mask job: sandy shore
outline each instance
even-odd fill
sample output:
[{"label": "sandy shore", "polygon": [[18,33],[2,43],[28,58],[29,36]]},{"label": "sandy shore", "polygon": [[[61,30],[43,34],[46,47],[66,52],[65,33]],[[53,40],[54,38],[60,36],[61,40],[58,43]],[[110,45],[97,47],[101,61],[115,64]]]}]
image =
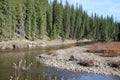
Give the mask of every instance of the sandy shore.
[{"label": "sandy shore", "polygon": [[44,40],[37,40],[33,41],[23,40],[13,40],[11,41],[4,41],[0,42],[0,50],[14,49],[19,49],[24,48],[22,49],[27,48],[33,48],[44,47],[42,48],[46,47],[60,45],[64,45],[73,44],[79,42],[88,42],[92,40],[82,40],[78,41],[74,40],[64,40],[66,41],[58,40],[50,40],[52,41]]},{"label": "sandy shore", "polygon": [[49,66],[65,69],[76,71],[85,71],[89,73],[103,74],[108,75],[115,75],[120,76],[120,66],[118,67],[114,66],[110,66],[113,64],[110,64],[111,62],[120,61],[120,56],[116,57],[103,57],[96,55],[95,54],[86,52],[87,48],[85,47],[72,47],[74,48],[64,49],[58,50],[50,54],[51,53],[48,53],[42,54],[36,57],[37,61],[41,62],[47,65],[48,66]]}]

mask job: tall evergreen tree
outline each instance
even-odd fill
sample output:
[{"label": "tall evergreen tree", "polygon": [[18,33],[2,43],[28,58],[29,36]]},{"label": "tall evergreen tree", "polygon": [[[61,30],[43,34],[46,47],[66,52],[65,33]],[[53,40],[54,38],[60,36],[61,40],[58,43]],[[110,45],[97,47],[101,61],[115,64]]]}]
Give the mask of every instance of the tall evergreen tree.
[{"label": "tall evergreen tree", "polygon": [[17,18],[17,25],[18,23],[16,31],[20,32],[18,33],[16,33],[20,36],[18,37],[24,39],[25,37],[25,1],[24,0],[20,0],[19,2],[18,0],[18,7],[17,5],[18,8],[17,15],[18,13]]},{"label": "tall evergreen tree", "polygon": [[63,18],[63,24],[64,32],[64,36],[63,37],[67,39],[69,38],[70,30],[70,14],[67,13],[70,13],[70,7],[68,2],[66,0],[66,4],[64,9]]},{"label": "tall evergreen tree", "polygon": [[62,19],[63,15],[62,17],[63,12],[62,14],[63,10],[62,9],[63,5],[62,7],[62,2],[60,3],[57,2],[57,0],[54,0],[53,3],[53,38],[58,38],[56,37],[60,36],[62,25]]},{"label": "tall evergreen tree", "polygon": [[37,25],[38,31],[37,29],[38,38],[42,39],[46,33],[46,28],[47,24],[45,23],[47,23],[46,16],[47,18],[46,12],[47,14],[47,5],[48,1],[46,0],[36,0],[36,14],[37,18],[36,16],[37,20]]},{"label": "tall evergreen tree", "polygon": [[32,40],[35,40],[37,37],[37,18],[36,14],[37,16],[35,6],[36,5],[34,0],[33,1],[33,3],[32,12],[33,10],[32,15],[32,21],[31,19],[32,23],[32,35],[31,33],[32,37]]},{"label": "tall evergreen tree", "polygon": [[26,24],[25,22],[26,29],[25,27],[26,33],[26,37],[27,39],[31,39],[32,33],[31,34],[32,30],[32,21],[33,7],[33,0],[28,0],[30,1],[26,1]]},{"label": "tall evergreen tree", "polygon": [[80,5],[78,8],[77,6],[76,13],[75,23],[74,32],[74,37],[75,39],[79,39],[83,36],[84,32],[83,33],[84,29],[83,31],[82,20],[82,15],[83,11],[82,13],[82,7]]},{"label": "tall evergreen tree", "polygon": [[94,15],[90,16],[87,14],[87,12],[82,9],[82,6],[77,6],[75,9],[74,6],[69,5],[67,1],[66,0],[66,4],[63,6],[62,2],[63,1],[59,2],[56,0],[55,0],[51,3],[48,3],[48,0],[0,0],[0,41],[4,40],[15,39],[23,39],[25,38],[29,40],[42,39],[44,39],[44,36],[48,36],[52,39],[60,38],[61,37],[64,39],[71,39],[69,38],[76,39],[86,38],[93,39],[107,41],[112,40],[116,40],[118,39],[119,29],[118,23],[116,23],[112,17],[106,16],[108,17],[103,17],[101,14],[100,18],[96,13]]},{"label": "tall evergreen tree", "polygon": [[73,35],[74,33],[75,21],[76,14],[75,11],[73,4],[71,8],[70,19],[70,38],[74,38]]},{"label": "tall evergreen tree", "polygon": [[85,11],[84,14],[82,18],[82,25],[84,28],[83,29],[84,31],[83,34],[84,32],[83,37],[85,38],[89,38],[90,28],[89,16],[88,15]]},{"label": "tall evergreen tree", "polygon": [[49,6],[48,4],[47,17],[47,32],[49,37],[52,38],[53,33],[53,29],[52,22],[53,21],[52,16],[52,2],[50,2]]},{"label": "tall evergreen tree", "polygon": [[58,37],[62,37],[63,29],[63,8],[62,1],[61,1],[58,7],[58,13],[59,11],[58,18],[58,24],[59,28],[58,33]]},{"label": "tall evergreen tree", "polygon": [[5,25],[5,20],[4,22],[5,18],[4,14],[3,11],[4,13],[3,9],[4,9],[3,5],[3,1],[1,0],[0,1],[0,41],[4,40],[5,30],[4,32],[5,28],[4,29]]},{"label": "tall evergreen tree", "polygon": [[[4,40],[5,32],[5,18],[3,12],[2,14],[2,10],[0,10],[0,41]],[[0,7],[1,9],[1,5]]]},{"label": "tall evergreen tree", "polygon": [[12,38],[15,39],[16,39],[16,28],[17,22],[16,21],[17,17],[16,19],[17,13],[16,6],[17,6],[16,2],[18,1],[14,0],[11,0],[12,5],[11,9],[12,7],[11,12],[12,10]]},{"label": "tall evergreen tree", "polygon": [[7,30],[6,28],[7,31],[6,32],[8,39],[12,39],[12,1],[8,0],[6,0],[6,5],[7,7],[6,14],[7,12],[6,17],[6,26]]}]

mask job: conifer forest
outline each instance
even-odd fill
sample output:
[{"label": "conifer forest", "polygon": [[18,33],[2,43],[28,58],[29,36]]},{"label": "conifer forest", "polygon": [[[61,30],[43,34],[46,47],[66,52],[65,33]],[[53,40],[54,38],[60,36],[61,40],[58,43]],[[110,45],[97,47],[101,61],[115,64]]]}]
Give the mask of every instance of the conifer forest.
[{"label": "conifer forest", "polygon": [[72,5],[70,5],[66,0],[66,4],[64,5],[63,6],[62,2],[63,1],[59,2],[56,0],[53,1],[53,2],[46,0],[0,0],[0,41],[18,39],[25,39],[29,40],[44,39],[44,36],[48,36],[51,40],[54,39],[58,39],[56,38],[61,37],[62,40],[67,39],[75,39],[77,40],[85,38],[85,39],[89,39],[105,41],[114,40],[118,40],[119,30],[119,26],[118,22],[116,22],[112,16],[108,16],[104,17],[102,15],[100,16],[95,13],[91,14],[93,15],[88,15],[87,11],[84,10],[81,5],[77,5],[76,3],[76,7]]}]

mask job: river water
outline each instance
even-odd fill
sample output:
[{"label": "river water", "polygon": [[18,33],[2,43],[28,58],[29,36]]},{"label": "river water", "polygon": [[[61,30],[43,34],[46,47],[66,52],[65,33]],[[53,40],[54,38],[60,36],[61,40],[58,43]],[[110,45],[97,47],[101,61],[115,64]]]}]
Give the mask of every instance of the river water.
[{"label": "river water", "polygon": [[[44,49],[40,48],[38,49],[34,49],[28,50],[30,49],[20,50],[6,51],[0,52],[0,80],[11,80],[9,79],[13,80],[17,80],[16,77],[17,79],[16,75],[19,75],[19,80],[120,80],[120,77],[114,76],[101,75],[89,73],[83,72],[75,72],[67,70],[58,69],[53,67],[45,66],[41,63],[37,62],[35,57],[40,54],[45,53],[51,49],[60,49],[67,48],[71,46],[75,46],[75,44],[73,44],[71,45],[63,46],[65,45],[60,46],[57,46],[51,47]],[[31,65],[30,70],[25,71],[20,69],[21,70],[16,70],[13,68],[13,64],[16,63],[16,64],[20,62],[22,60],[26,61],[27,66],[28,65],[31,63],[32,63],[32,67]],[[11,75],[14,78],[12,79],[11,79]]]}]

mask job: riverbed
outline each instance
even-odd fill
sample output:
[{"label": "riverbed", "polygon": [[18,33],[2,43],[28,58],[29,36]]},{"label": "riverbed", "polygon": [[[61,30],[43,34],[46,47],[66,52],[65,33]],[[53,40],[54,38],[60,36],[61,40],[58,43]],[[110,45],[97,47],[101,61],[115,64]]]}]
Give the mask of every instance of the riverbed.
[{"label": "riverbed", "polygon": [[13,67],[13,63],[18,63],[22,58],[22,60],[26,60],[26,62],[27,64],[32,63],[32,66],[30,67],[30,71],[19,70],[21,71],[17,72],[20,74],[20,79],[22,80],[26,80],[24,79],[28,78],[28,80],[120,80],[120,78],[116,76],[100,75],[91,73],[81,72],[75,72],[70,70],[60,69],[52,67],[46,66],[44,64],[37,62],[35,57],[40,54],[46,53],[51,49],[59,49],[63,48],[62,49],[75,46],[75,44],[71,44],[73,45],[62,46],[64,45],[60,46],[56,46],[47,48],[35,49],[30,49],[16,50],[0,52],[0,80],[10,80],[11,75],[12,76],[14,77],[15,73],[15,69]]}]

